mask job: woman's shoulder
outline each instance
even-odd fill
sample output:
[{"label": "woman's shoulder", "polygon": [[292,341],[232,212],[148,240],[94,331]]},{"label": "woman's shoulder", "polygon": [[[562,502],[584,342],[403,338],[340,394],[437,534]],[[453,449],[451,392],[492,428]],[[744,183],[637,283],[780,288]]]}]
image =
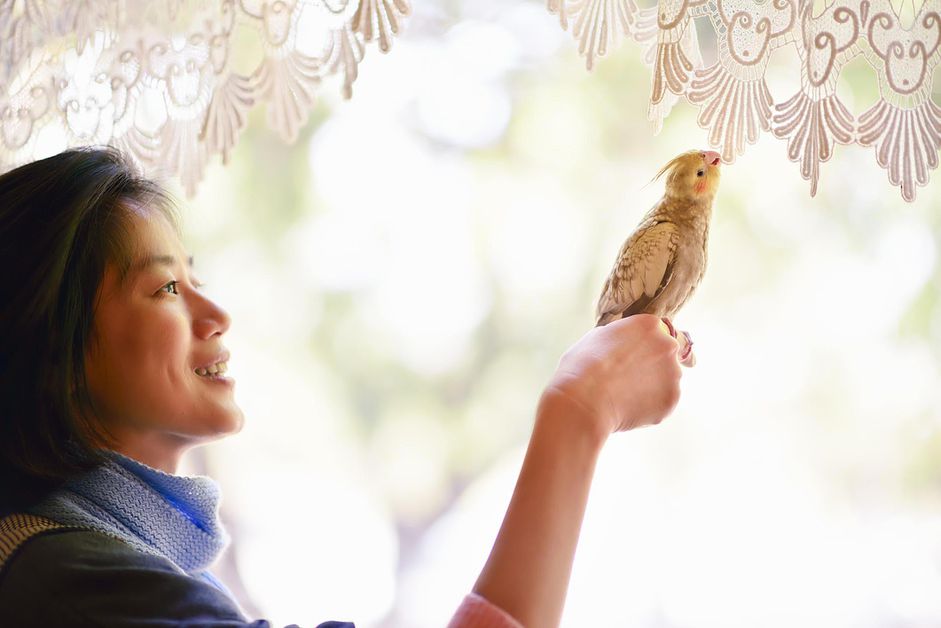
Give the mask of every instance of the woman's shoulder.
[{"label": "woman's shoulder", "polygon": [[142,626],[159,625],[175,622],[179,625],[264,628],[268,622],[247,623],[235,604],[222,592],[205,582],[187,575],[168,559],[144,553],[119,540],[97,531],[56,528],[27,540],[8,561],[0,574],[0,625],[33,626],[138,625]]},{"label": "woman's shoulder", "polygon": [[36,579],[45,585],[51,585],[79,573],[98,570],[118,571],[144,568],[183,574],[182,570],[167,559],[142,552],[120,540],[98,531],[65,527],[47,530],[28,539],[12,554],[0,570],[0,597],[11,583],[33,584]]}]

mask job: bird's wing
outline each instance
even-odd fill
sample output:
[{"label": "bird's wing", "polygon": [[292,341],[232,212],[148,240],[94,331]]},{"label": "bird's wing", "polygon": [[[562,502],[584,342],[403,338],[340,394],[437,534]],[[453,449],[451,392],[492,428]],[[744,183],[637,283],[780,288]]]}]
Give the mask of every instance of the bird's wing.
[{"label": "bird's wing", "polygon": [[680,236],[677,226],[671,222],[659,222],[632,236],[625,244],[619,254],[618,261],[605,283],[596,310],[598,324],[605,324],[611,320],[639,313],[666,288],[672,278]]}]

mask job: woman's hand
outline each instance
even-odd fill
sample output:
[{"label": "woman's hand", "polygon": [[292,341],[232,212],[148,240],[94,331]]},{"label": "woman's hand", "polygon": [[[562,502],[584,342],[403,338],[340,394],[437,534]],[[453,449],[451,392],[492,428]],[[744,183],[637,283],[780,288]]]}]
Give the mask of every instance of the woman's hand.
[{"label": "woman's hand", "polygon": [[598,437],[604,439],[613,432],[659,423],[673,410],[679,399],[680,364],[691,366],[696,363],[688,334],[680,332],[675,339],[657,316],[639,314],[592,329],[564,353],[540,400],[540,405],[551,404],[581,418]]}]

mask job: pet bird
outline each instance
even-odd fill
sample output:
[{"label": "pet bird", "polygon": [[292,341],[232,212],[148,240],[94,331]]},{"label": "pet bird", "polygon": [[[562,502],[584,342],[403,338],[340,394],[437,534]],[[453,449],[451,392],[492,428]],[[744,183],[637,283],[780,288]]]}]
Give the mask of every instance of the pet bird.
[{"label": "pet bird", "polygon": [[[664,195],[648,212],[635,230],[622,245],[610,274],[606,280],[596,307],[596,326],[602,326],[614,320],[645,312],[660,317],[672,335],[676,336],[672,319],[693,293],[703,277],[707,262],[707,242],[713,202],[720,179],[720,156],[718,152],[693,150],[679,155],[664,166],[654,179],[666,175]],[[686,333],[687,344],[691,348],[692,341]]]}]

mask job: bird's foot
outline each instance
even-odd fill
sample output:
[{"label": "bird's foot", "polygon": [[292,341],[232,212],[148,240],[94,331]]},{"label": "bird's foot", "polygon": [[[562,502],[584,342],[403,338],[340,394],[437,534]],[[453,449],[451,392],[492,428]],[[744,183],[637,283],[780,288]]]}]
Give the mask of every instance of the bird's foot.
[{"label": "bird's foot", "polygon": [[683,334],[686,340],[686,346],[684,351],[680,359],[681,362],[685,362],[689,357],[692,352],[693,346],[693,341],[690,334],[686,331],[682,331]]},{"label": "bird's foot", "polygon": [[663,323],[667,326],[669,334],[675,339],[677,336],[677,332],[674,326],[671,321],[668,317],[662,317],[661,319]]}]

